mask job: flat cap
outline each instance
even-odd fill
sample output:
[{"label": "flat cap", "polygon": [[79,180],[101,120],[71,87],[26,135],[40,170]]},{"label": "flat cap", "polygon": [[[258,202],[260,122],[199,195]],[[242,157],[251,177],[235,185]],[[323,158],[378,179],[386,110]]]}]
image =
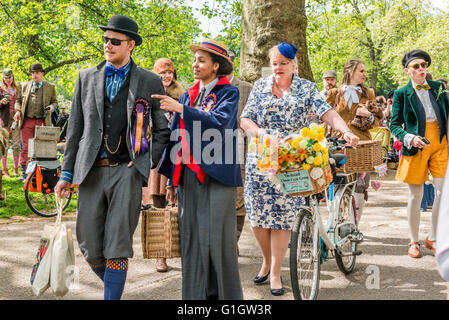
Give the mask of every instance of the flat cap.
[{"label": "flat cap", "polygon": [[335,78],[336,80],[337,76],[337,72],[334,70],[327,70],[323,75],[323,79],[326,78]]},{"label": "flat cap", "polygon": [[408,64],[413,60],[418,59],[422,59],[428,62],[429,67],[431,63],[431,58],[429,54],[426,52],[422,50],[416,49],[417,50],[413,50],[405,54],[402,60],[402,64],[404,68],[407,68]]}]

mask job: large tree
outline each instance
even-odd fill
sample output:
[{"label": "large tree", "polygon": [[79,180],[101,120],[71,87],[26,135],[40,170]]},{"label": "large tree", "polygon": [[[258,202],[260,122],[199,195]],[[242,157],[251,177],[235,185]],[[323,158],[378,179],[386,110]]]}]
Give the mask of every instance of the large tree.
[{"label": "large tree", "polygon": [[268,50],[275,45],[284,42],[296,45],[299,49],[297,55],[298,62],[299,76],[313,81],[313,76],[308,57],[306,38],[307,19],[305,12],[305,0],[286,0],[282,1],[270,0],[243,0],[242,15],[242,31],[240,65],[239,77],[247,81],[253,82],[262,76],[262,67],[269,67]]}]

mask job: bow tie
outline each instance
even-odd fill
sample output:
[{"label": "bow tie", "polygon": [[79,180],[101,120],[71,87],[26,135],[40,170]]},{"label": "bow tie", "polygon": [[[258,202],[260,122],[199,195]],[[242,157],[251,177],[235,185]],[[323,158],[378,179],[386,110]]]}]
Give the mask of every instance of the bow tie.
[{"label": "bow tie", "polygon": [[430,90],[431,89],[429,85],[427,84],[421,85],[417,84],[419,85],[416,85],[416,89],[419,90],[423,89],[428,90]]},{"label": "bow tie", "polygon": [[114,67],[110,66],[106,66],[105,71],[105,75],[107,76],[111,76],[115,74],[117,74],[122,80],[125,76],[125,71],[122,69],[115,69]]}]

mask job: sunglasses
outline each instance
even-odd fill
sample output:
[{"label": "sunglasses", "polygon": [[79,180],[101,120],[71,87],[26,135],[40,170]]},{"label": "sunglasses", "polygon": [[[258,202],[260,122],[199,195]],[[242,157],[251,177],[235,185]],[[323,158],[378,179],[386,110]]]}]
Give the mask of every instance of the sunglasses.
[{"label": "sunglasses", "polygon": [[129,40],[124,40],[112,38],[109,38],[105,36],[103,36],[104,45],[105,44],[106,44],[110,41],[113,46],[120,46],[123,41],[131,41]]},{"label": "sunglasses", "polygon": [[428,62],[423,62],[421,63],[416,63],[410,66],[409,67],[409,68],[413,68],[414,70],[418,70],[420,67],[424,69],[426,69],[428,66]]}]

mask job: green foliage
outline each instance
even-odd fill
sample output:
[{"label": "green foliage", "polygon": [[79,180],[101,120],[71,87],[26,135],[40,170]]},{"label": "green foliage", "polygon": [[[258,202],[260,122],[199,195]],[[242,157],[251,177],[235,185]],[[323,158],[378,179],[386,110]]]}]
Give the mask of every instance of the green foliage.
[{"label": "green foliage", "polygon": [[58,92],[66,98],[71,98],[77,73],[84,68],[94,66],[103,60],[103,47],[101,37],[104,33],[98,26],[107,24],[110,17],[115,14],[122,14],[133,18],[139,24],[139,31],[145,42],[134,50],[133,58],[139,65],[150,69],[158,58],[167,57],[173,60],[182,81],[188,83],[192,81],[191,63],[192,57],[188,47],[200,33],[199,22],[195,20],[191,8],[184,5],[182,0],[157,1],[153,0],[142,1],[124,0],[77,0],[73,1],[63,0],[35,0],[31,1],[17,0],[1,0],[0,5],[1,40],[0,47],[2,54],[0,58],[0,66],[13,69],[18,80],[23,81],[29,80],[28,67],[38,60],[47,70],[46,79],[55,83],[58,87]]},{"label": "green foliage", "polygon": [[[333,0],[332,2],[320,0],[308,0],[306,7],[308,19],[308,27],[307,31],[309,56],[315,79],[321,79],[323,72],[329,69],[336,69],[341,81],[343,66],[346,61],[355,58],[364,61],[368,71],[368,78],[367,85],[375,87],[378,95],[386,95],[389,91],[405,84],[409,79],[405,73],[401,64],[401,59],[405,52],[418,48],[427,51],[432,57],[432,65],[428,71],[435,77],[449,75],[449,61],[445,58],[449,48],[449,41],[445,33],[449,20],[449,15],[432,9],[428,0]],[[318,86],[322,89],[322,83],[318,82]]]}]

